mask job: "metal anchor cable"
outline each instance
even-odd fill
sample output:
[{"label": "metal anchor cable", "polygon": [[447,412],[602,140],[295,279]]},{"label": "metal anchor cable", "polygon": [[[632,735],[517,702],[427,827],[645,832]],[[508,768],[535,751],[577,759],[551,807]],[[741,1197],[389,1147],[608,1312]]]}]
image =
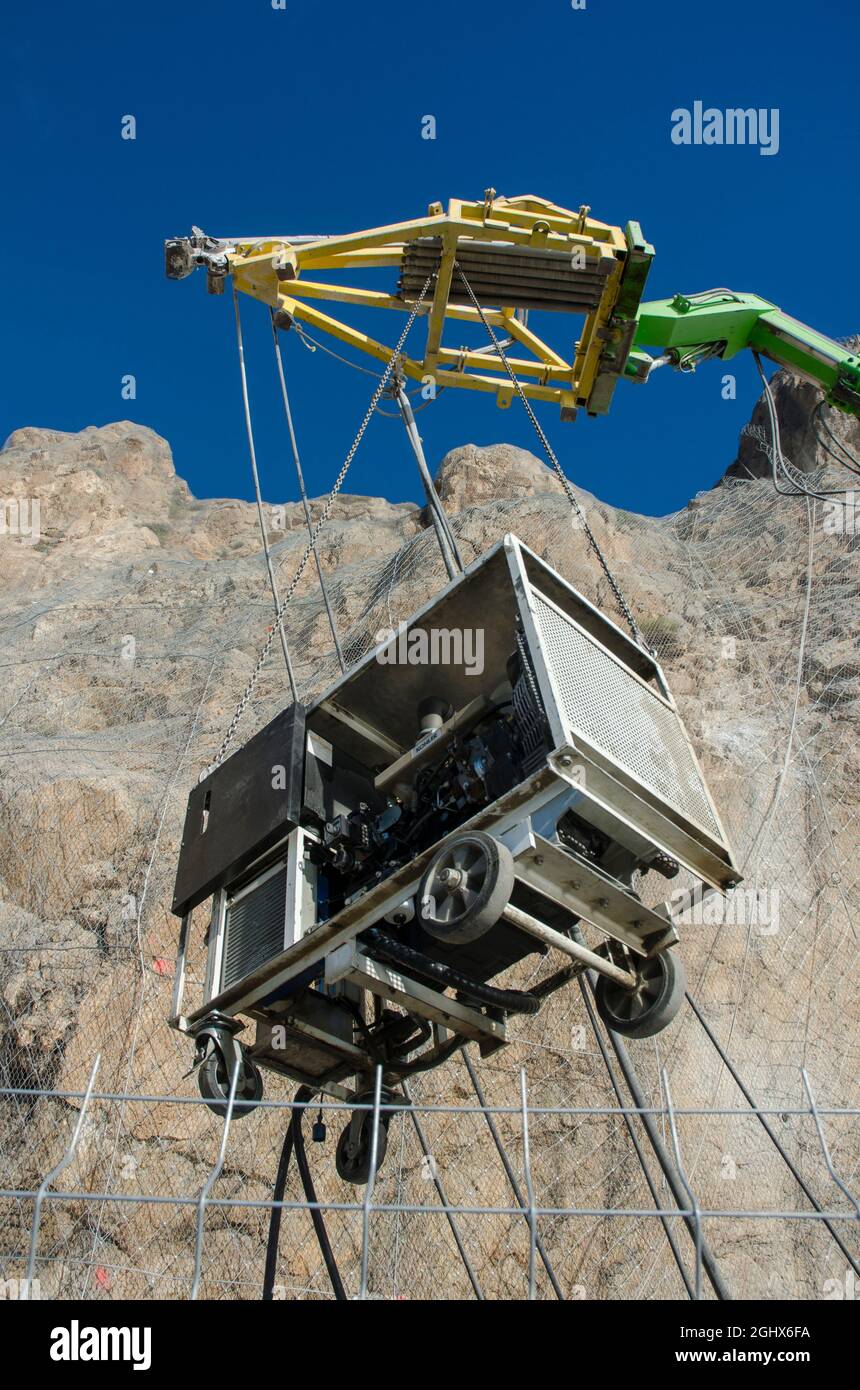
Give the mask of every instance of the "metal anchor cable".
[{"label": "metal anchor cable", "polygon": [[[318,349],[342,364],[378,380],[380,374],[364,367],[336,352],[306,332],[297,320],[293,324],[293,330],[307,351],[314,354]],[[424,399],[422,404],[414,407],[413,412],[415,415],[433,404],[444,391],[445,387],[439,387],[435,395]],[[401,416],[400,411],[387,411],[377,404],[376,413],[384,418],[400,420]],[[419,387],[410,392],[405,393],[410,396],[420,394],[423,388]]]},{"label": "metal anchor cable", "polygon": [[[306,522],[309,537],[313,536],[313,525],[292,415],[274,313],[272,309],[271,322],[276,364],[284,409]],[[334,614],[321,562],[315,541],[312,541],[313,550],[321,591],[338,660],[342,671],[347,668],[340,643]]]},{"label": "metal anchor cable", "polygon": [[[774,490],[782,496],[801,496],[825,501],[829,496],[841,499],[834,505],[849,508],[847,489],[819,489],[807,488],[799,475],[799,470],[789,465],[782,452],[779,424],[772,388],[766,376],[759,353],[753,350],[753,355],[762,384],[770,424],[771,442],[769,447],[762,446],[765,453],[769,456],[772,468],[772,479]],[[787,488],[780,487],[779,482],[780,475],[791,485]]]},{"label": "metal anchor cable", "polygon": [[220,765],[232,741],[271,649],[276,631],[299,583],[321,532],[324,527],[372,416],[385,388],[432,281],[433,276],[428,276],[407,320],[405,326],[373,393],[367,410],[339,473],[325,503],[319,519],[313,531],[285,596],[278,606],[276,619],[260,652],[247,684],[212,764],[213,768]]},{"label": "metal anchor cable", "polygon": [[[816,441],[825,451],[837,463],[848,471],[860,477],[860,458],[854,455],[848,447],[830,428],[824,418],[823,409],[826,402],[823,396],[818,404],[812,418]],[[845,460],[831,448],[821,436],[821,428],[846,456]]]},{"label": "metal anchor cable", "polygon": [[246,428],[255,494],[256,506],[268,576],[274,605],[275,623],[280,639],[293,701],[297,700],[297,690],[293,666],[285,634],[279,613],[279,592],[272,563],[262,506],[262,501],[248,391],[238,293],[234,283],[233,294],[240,375]]},{"label": "metal anchor cable", "polygon": [[644,649],[649,650],[621,589],[613,574],[580,504],[530,404],[482,307],[459,264],[455,260],[454,267],[463,283],[467,293],[495,347],[514,388],[522,403],[545,452],[561,483],[567,497],[608,582],[618,605],[637,643]]}]

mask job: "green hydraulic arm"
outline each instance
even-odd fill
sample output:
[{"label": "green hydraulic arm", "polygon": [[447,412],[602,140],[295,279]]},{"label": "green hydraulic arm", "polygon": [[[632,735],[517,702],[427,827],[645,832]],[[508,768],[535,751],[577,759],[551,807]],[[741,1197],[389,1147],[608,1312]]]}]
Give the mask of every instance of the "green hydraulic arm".
[{"label": "green hydraulic arm", "polygon": [[[860,417],[860,358],[855,352],[799,322],[770,302],[750,293],[716,289],[686,296],[679,294],[670,299],[640,303],[633,343],[624,368],[625,378],[645,381],[655,365],[665,363],[688,372],[708,357],[730,358],[747,348],[793,371],[824,388],[826,402],[850,414]],[[662,350],[660,357],[654,358],[645,348]]]}]

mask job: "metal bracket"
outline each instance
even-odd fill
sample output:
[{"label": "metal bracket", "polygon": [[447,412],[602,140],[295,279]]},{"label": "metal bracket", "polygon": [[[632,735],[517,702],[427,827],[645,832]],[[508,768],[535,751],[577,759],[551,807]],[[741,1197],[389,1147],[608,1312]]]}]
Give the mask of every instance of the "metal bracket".
[{"label": "metal bracket", "polygon": [[245,1025],[238,1019],[217,1012],[208,1016],[194,1028],[192,1034],[195,1044],[194,1062],[187,1075],[192,1074],[206,1059],[209,1054],[210,1045],[221,1053],[229,1076],[232,1075],[234,1063],[242,1061],[242,1049],[235,1036],[244,1029]]},{"label": "metal bracket", "polygon": [[390,967],[373,960],[362,951],[355,940],[350,940],[331,952],[325,961],[325,980],[328,985],[346,979],[413,1013],[442,1025],[458,1035],[471,1040],[483,1041],[489,1038],[500,1046],[507,1041],[505,1025],[441,993],[402,975]]},{"label": "metal bracket", "polygon": [[516,876],[551,899],[561,903],[577,916],[627,946],[640,956],[652,954],[655,941],[661,949],[678,939],[673,923],[623,889],[599,868],[571,851],[563,850],[529,828],[530,848],[520,852],[515,862]]}]

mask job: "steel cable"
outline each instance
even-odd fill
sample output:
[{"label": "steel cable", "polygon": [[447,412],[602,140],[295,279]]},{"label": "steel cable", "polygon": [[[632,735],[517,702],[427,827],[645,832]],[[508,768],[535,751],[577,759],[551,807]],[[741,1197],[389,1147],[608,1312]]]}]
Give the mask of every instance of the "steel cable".
[{"label": "steel cable", "polygon": [[639,630],[631,609],[588,522],[584,512],[527,398],[519,380],[511,367],[504,350],[459,264],[455,261],[454,266],[482,322],[492,341],[547,456],[562,485],[564,491],[609,584],[618,606],[629,626],[634,639],[641,647],[648,649],[643,637]]},{"label": "steel cable", "polygon": [[[325,503],[319,520],[314,528],[286,594],[277,609],[276,620],[279,623],[297,588],[321,532],[326,524],[335,500],[343,485],[350,467],[378,402],[382,395],[431,283],[432,277],[428,276],[423,288],[414,304],[402,333],[377,384],[364,417],[339,473]],[[259,655],[212,765],[216,767],[221,763],[232,741],[271,649],[277,627],[273,625]]]}]

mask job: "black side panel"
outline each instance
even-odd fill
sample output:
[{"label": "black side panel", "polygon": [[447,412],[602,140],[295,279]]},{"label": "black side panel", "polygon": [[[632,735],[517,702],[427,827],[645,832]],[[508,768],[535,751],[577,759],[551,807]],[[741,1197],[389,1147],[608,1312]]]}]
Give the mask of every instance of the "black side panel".
[{"label": "black side panel", "polygon": [[387,799],[375,789],[372,771],[341,749],[327,745],[326,758],[316,757],[310,749],[306,762],[303,809],[305,815],[321,823],[333,820],[339,814],[347,815],[358,808],[360,802],[365,802],[375,810],[384,809]]},{"label": "black side panel", "polygon": [[222,887],[299,823],[303,787],[305,748],[305,706],[293,705],[280,714],[190,792],[177,872],[172,911],[181,916]]}]

